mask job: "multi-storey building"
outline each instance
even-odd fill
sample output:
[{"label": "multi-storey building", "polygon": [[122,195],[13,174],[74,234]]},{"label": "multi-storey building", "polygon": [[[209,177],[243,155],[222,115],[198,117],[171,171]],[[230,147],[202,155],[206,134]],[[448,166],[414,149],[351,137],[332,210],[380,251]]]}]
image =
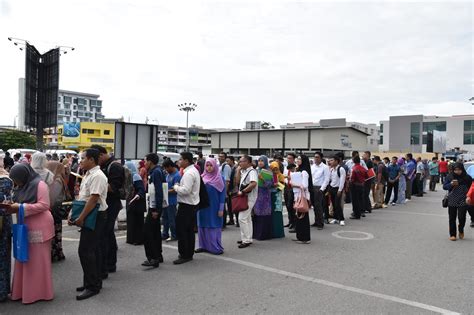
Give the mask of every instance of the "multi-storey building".
[{"label": "multi-storey building", "polygon": [[74,122],[70,123],[66,123],[63,125],[58,126],[57,139],[58,147],[68,149],[79,151],[86,149],[95,144],[100,145],[106,148],[108,152],[113,152],[114,148],[115,125],[111,123],[81,122]]},{"label": "multi-storey building", "polygon": [[102,100],[99,100],[100,95],[87,93],[63,90],[59,90],[58,107],[58,125],[70,122],[99,122],[105,117],[102,113]]},{"label": "multi-storey building", "polygon": [[[185,151],[187,143],[187,130],[185,127],[171,126],[159,125],[157,138],[158,140],[158,151],[177,152],[181,152]],[[211,149],[211,134],[214,130],[205,129],[204,128],[193,125],[189,127],[189,150],[192,152],[197,152],[210,153]]]}]

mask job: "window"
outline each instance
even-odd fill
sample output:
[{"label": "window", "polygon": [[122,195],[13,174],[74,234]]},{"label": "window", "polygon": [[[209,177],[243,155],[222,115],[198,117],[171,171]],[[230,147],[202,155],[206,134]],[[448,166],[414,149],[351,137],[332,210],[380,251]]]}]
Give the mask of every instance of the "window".
[{"label": "window", "polygon": [[78,98],[78,105],[86,105],[87,103],[86,104],[86,99],[80,98]]},{"label": "window", "polygon": [[465,120],[464,123],[464,129],[465,133],[467,131],[474,132],[474,120]]},{"label": "window", "polygon": [[64,104],[64,108],[66,109],[70,109],[70,104]]},{"label": "window", "polygon": [[423,125],[423,132],[431,132],[435,130],[438,131],[446,131],[446,121],[439,121],[437,122],[424,122]]},{"label": "window", "polygon": [[418,122],[412,122],[410,128],[410,144],[415,145],[419,145],[420,143],[420,123]]},{"label": "window", "polygon": [[104,130],[104,135],[110,135],[110,130]]},{"label": "window", "polygon": [[70,104],[72,102],[72,98],[68,96],[64,96],[63,98],[63,102],[66,103]]},{"label": "window", "polygon": [[383,133],[384,124],[380,124],[380,133]]},{"label": "window", "polygon": [[464,123],[464,139],[463,144],[474,144],[474,120],[465,120]]},{"label": "window", "polygon": [[94,142],[109,143],[114,143],[114,139],[108,139],[94,138],[89,139],[92,141],[90,142]]},{"label": "window", "polygon": [[78,99],[76,98],[74,98],[73,101],[74,104],[78,104]]},{"label": "window", "polygon": [[470,144],[474,144],[474,134],[470,134],[466,133],[468,134],[464,134],[464,139],[463,144],[467,145]]},{"label": "window", "polygon": [[382,145],[383,145],[383,136],[380,136],[379,144]]}]

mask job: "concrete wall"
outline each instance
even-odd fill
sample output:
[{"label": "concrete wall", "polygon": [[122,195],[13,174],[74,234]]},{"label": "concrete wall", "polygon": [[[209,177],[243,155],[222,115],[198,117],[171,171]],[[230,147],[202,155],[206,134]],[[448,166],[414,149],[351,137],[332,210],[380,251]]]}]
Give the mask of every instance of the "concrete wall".
[{"label": "concrete wall", "polygon": [[276,149],[283,148],[283,131],[274,131],[270,132],[261,132],[260,135],[260,148],[269,148]]},{"label": "concrete wall", "polygon": [[285,147],[289,149],[299,149],[308,148],[308,130],[287,130],[286,133],[285,143]]},{"label": "concrete wall", "polygon": [[240,133],[240,148],[254,149],[258,148],[258,132],[244,132]]},{"label": "concrete wall", "polygon": [[221,147],[224,148],[237,148],[238,136],[238,134],[236,133],[223,133],[225,134],[221,134]]},{"label": "concrete wall", "polygon": [[[411,116],[391,116],[389,126],[390,130],[389,143],[389,147],[390,151],[401,152],[406,152],[421,153],[422,149],[422,129],[423,115],[413,115]],[[412,145],[410,140],[411,122],[417,122],[420,124],[419,145]],[[384,139],[385,142],[385,136]]]}]

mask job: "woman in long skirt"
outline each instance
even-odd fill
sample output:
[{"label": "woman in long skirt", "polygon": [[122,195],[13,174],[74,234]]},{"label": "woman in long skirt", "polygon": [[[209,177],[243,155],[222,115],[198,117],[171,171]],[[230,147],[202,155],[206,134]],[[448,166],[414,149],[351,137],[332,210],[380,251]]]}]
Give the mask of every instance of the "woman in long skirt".
[{"label": "woman in long skirt", "polygon": [[284,182],[285,178],[280,169],[280,165],[277,161],[273,161],[270,166],[274,176],[274,186],[271,191],[272,203],[272,224],[273,238],[280,238],[285,237],[284,230],[283,215],[282,192],[284,188]]},{"label": "woman in long skirt", "polygon": [[398,193],[397,204],[405,204],[406,202],[406,168],[405,159],[401,158],[398,160],[398,164],[400,167],[400,171],[401,175],[399,179],[399,189]]},{"label": "woman in long skirt", "polygon": [[259,183],[257,199],[254,207],[253,226],[253,238],[259,240],[267,240],[273,238],[272,225],[272,211],[271,188],[274,186],[272,178],[268,179],[264,178],[262,174],[264,172],[269,172],[268,158],[265,156],[261,156],[258,160],[258,177]]},{"label": "woman in long skirt", "polygon": [[25,264],[15,260],[11,298],[13,300],[22,300],[22,303],[27,304],[33,303],[40,300],[52,300],[54,296],[52,280],[51,255],[51,241],[54,236],[54,222],[50,210],[49,190],[47,186],[28,164],[17,164],[10,170],[10,177],[15,184],[13,199],[14,203],[6,210],[11,213],[18,213],[21,204],[24,204],[25,225],[28,225],[28,240],[29,238],[28,251],[29,259]]},{"label": "woman in long skirt", "polygon": [[131,197],[127,202],[126,211],[127,209],[127,232],[126,243],[134,245],[142,245],[144,240],[144,214],[146,211],[146,207],[145,190],[141,176],[138,173],[136,167],[133,162],[129,161],[124,165],[132,172],[133,186],[134,191]]},{"label": "woman in long skirt", "polygon": [[[296,186],[292,185],[296,202],[302,193],[307,200],[309,204],[310,196],[309,190],[312,190],[312,180],[310,163],[308,156],[302,155],[297,158],[296,162],[298,167],[296,171],[301,173],[302,182],[300,186]],[[310,226],[309,213],[298,213],[297,211],[296,216],[297,216],[296,223],[296,238],[294,241],[301,244],[309,244],[311,239],[310,230]]]},{"label": "woman in long skirt", "polygon": [[[10,291],[11,271],[11,223],[12,225],[11,215],[7,213],[0,207],[0,302],[5,302]],[[0,161],[0,200],[10,200],[12,187],[12,182],[3,166],[3,158]]]},{"label": "woman in long skirt", "polygon": [[205,164],[205,168],[203,172],[202,177],[204,183],[209,197],[209,207],[199,210],[197,214],[197,220],[199,244],[199,248],[194,251],[197,253],[208,252],[217,255],[223,254],[224,249],[221,240],[223,215],[224,211],[225,197],[225,186],[223,177],[220,175],[219,168],[215,159],[208,158]]}]

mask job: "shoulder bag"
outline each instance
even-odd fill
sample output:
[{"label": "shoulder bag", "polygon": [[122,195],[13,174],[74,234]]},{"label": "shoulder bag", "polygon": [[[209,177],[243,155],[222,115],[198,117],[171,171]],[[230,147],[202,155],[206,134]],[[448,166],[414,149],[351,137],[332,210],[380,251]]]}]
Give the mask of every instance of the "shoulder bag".
[{"label": "shoulder bag", "polygon": [[[236,213],[248,210],[249,206],[248,205],[248,195],[244,193],[240,194],[236,194],[231,197],[232,211],[234,213]],[[239,192],[243,191],[248,185],[240,185],[239,190]],[[242,182],[243,183],[244,183],[249,175],[253,170],[250,170],[247,174]]]},{"label": "shoulder bag", "polygon": [[307,199],[306,199],[304,190],[300,188],[300,193],[299,197],[295,200],[294,204],[294,208],[296,212],[302,214],[300,217],[298,214],[298,219],[300,219],[304,218],[305,214],[309,212],[309,204]]}]

